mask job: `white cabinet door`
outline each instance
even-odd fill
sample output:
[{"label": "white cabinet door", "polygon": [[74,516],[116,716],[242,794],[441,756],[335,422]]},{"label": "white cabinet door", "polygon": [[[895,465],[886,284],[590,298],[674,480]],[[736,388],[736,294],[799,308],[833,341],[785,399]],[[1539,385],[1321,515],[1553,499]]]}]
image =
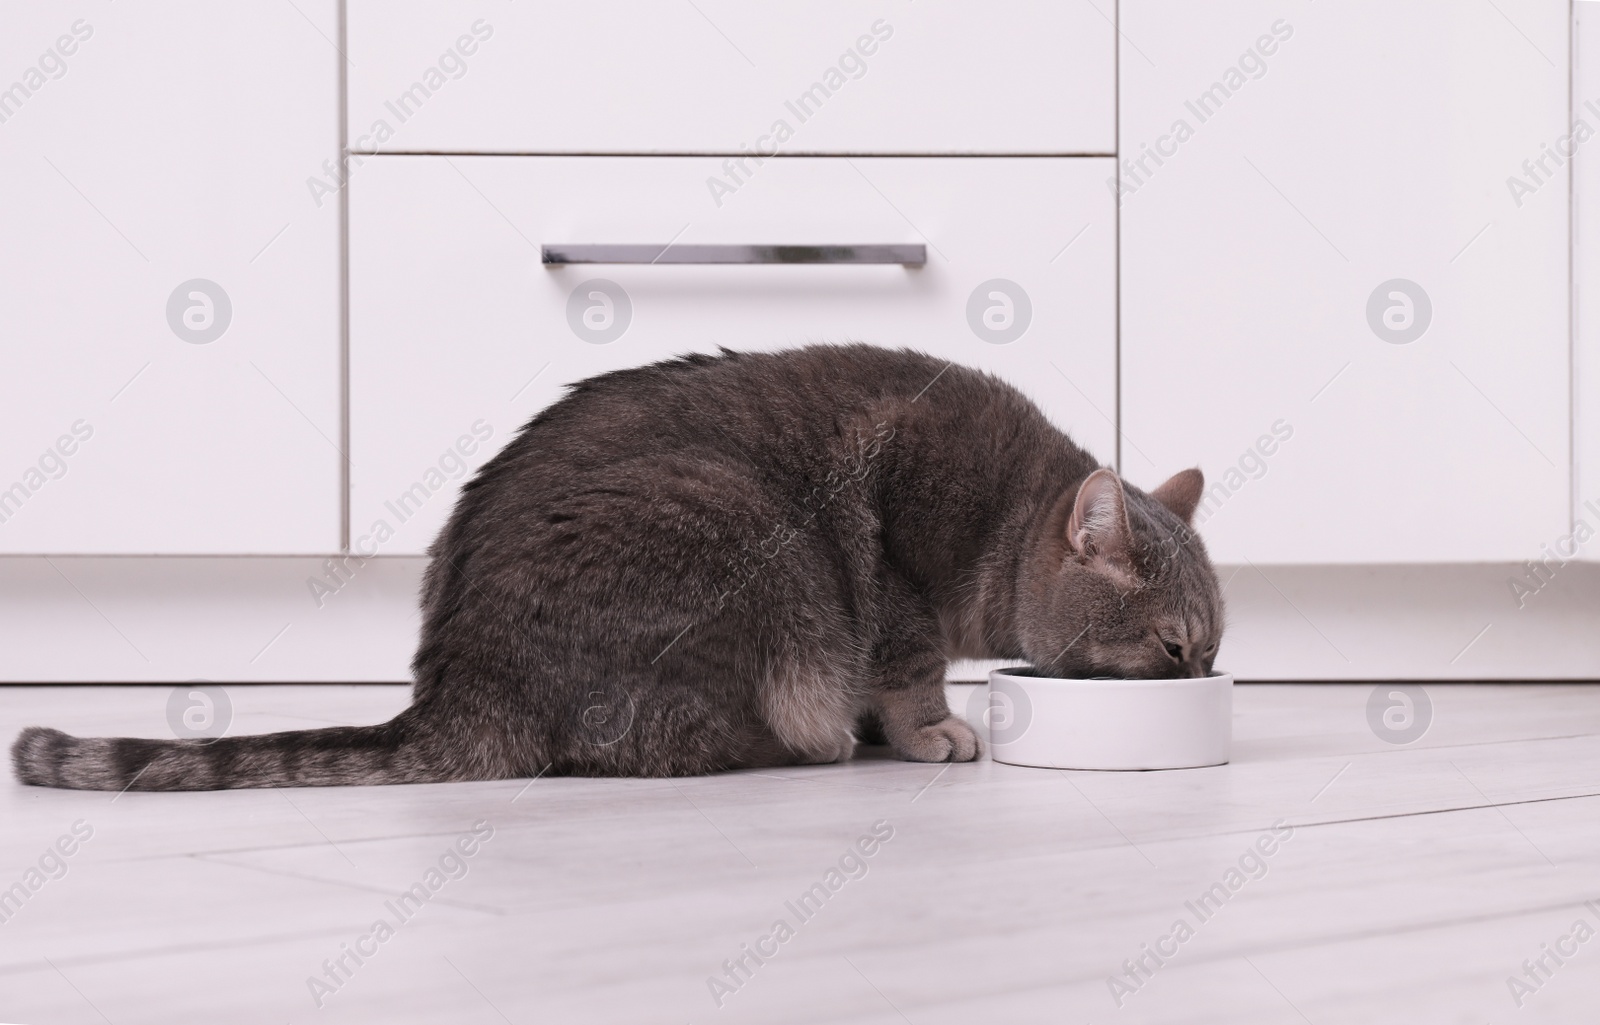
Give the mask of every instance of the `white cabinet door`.
[{"label": "white cabinet door", "polygon": [[337,550],[340,540],[338,204],[315,205],[307,183],[338,150],[336,3],[287,4],[9,5],[0,17],[0,65],[11,84],[0,96],[0,266],[0,553],[275,553]]},{"label": "white cabinet door", "polygon": [[1123,471],[1137,483],[1156,483],[1176,466],[1200,464],[1213,487],[1202,515],[1214,555],[1223,561],[1324,562],[1490,561],[1527,559],[1569,529],[1568,207],[1566,158],[1549,155],[1567,133],[1568,5],[1560,0],[1495,5],[1433,0],[1376,0],[1312,5],[1265,0],[1198,5],[1177,0],[1126,0],[1121,6]]},{"label": "white cabinet door", "polygon": [[[1574,4],[1574,118],[1592,133],[1576,150],[1573,162],[1574,236],[1574,367],[1576,375],[1574,421],[1576,446],[1574,495],[1575,507],[1574,535],[1551,544],[1551,556],[1538,560],[1552,566],[1575,555],[1587,561],[1600,561],[1600,4],[1587,0]],[[1536,572],[1526,586],[1538,590],[1551,573]]]},{"label": "white cabinet door", "polygon": [[1043,3],[1036,0],[922,0],[915,4],[874,0],[816,0],[803,4],[752,3],[741,0],[588,0],[582,3],[508,4],[491,0],[350,0],[350,147],[361,152],[543,153],[1009,153],[1110,154],[1115,148],[1115,43],[1112,0]]},{"label": "white cabinet door", "polygon": [[[722,162],[715,158],[621,157],[388,157],[368,161],[351,182],[351,336],[352,548],[362,553],[409,554],[422,551],[445,520],[460,482],[568,384],[599,372],[717,348],[765,349],[850,340],[915,348],[998,373],[1037,399],[1056,422],[1105,462],[1113,459],[1115,400],[1114,207],[1101,183],[1113,168],[1110,159],[990,158],[796,158],[771,161],[721,210],[707,204],[702,183]],[[925,244],[926,266],[540,266],[543,243]]]}]

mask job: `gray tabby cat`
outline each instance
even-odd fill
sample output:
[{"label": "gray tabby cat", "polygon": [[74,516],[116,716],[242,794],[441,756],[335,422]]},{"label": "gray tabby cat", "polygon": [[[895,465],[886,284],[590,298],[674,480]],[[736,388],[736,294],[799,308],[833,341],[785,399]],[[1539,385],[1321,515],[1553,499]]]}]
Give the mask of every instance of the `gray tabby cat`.
[{"label": "gray tabby cat", "polygon": [[1053,427],[1035,405],[997,378],[913,352],[853,345],[682,358],[587,379],[537,416],[468,483],[430,555],[412,704],[388,723],[203,740],[81,739],[40,726],[23,730],[12,750],[17,777],[28,784],[94,789],[174,790],[489,780],[538,775],[681,776],[738,768],[848,759],[858,739],[887,743],[901,759],[971,761],[980,749],[972,728],[949,713],[942,682],[951,657],[1023,659],[1051,675],[1158,678],[1208,675],[1223,626],[1218,580],[1190,521],[1204,485],[1199,470],[1183,470],[1149,495],[1124,483]]}]

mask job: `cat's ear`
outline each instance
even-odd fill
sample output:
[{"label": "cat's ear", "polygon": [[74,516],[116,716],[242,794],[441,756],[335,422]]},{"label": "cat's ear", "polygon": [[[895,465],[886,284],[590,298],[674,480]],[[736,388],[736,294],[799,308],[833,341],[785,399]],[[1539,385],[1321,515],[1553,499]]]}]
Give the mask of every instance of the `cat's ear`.
[{"label": "cat's ear", "polygon": [[1154,490],[1151,495],[1165,506],[1187,525],[1192,525],[1193,516],[1203,493],[1204,481],[1202,472],[1196,467],[1178,472]]},{"label": "cat's ear", "polygon": [[1113,471],[1102,468],[1091,473],[1079,487],[1068,526],[1068,543],[1071,550],[1079,559],[1124,576],[1131,568],[1130,556],[1132,541],[1121,481]]}]

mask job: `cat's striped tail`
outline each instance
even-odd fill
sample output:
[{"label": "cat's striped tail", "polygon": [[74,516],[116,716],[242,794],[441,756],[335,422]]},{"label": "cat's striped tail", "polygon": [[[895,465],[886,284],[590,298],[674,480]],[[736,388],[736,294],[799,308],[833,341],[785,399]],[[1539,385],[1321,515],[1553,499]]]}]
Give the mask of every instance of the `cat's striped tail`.
[{"label": "cat's striped tail", "polygon": [[11,749],[14,772],[23,784],[90,790],[187,790],[412,783],[477,778],[469,767],[443,765],[426,755],[438,753],[439,745],[428,743],[427,730],[414,705],[389,722],[368,726],[346,726],[212,739],[159,740],[135,738],[78,738],[50,728],[28,727],[21,732]]}]

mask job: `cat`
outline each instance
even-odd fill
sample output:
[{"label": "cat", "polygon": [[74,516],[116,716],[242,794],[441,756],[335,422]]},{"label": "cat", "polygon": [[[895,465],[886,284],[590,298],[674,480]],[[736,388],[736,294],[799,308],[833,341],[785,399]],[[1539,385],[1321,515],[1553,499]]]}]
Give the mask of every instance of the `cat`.
[{"label": "cat", "polygon": [[490,780],[551,775],[670,777],[749,767],[847,760],[858,740],[886,743],[902,760],[972,761],[981,749],[973,728],[949,711],[943,684],[949,658],[1025,660],[1049,676],[1167,678],[1209,675],[1224,623],[1218,579],[1191,522],[1204,485],[1199,470],[1183,470],[1147,495],[1096,463],[1018,391],[996,377],[916,352],[857,344],[688,356],[584,379],[535,417],[464,486],[449,521],[430,549],[412,704],[389,722],[207,740],[82,739],[39,726],[22,731],[12,749],[16,776],[26,784],[89,789],[183,790]]}]

